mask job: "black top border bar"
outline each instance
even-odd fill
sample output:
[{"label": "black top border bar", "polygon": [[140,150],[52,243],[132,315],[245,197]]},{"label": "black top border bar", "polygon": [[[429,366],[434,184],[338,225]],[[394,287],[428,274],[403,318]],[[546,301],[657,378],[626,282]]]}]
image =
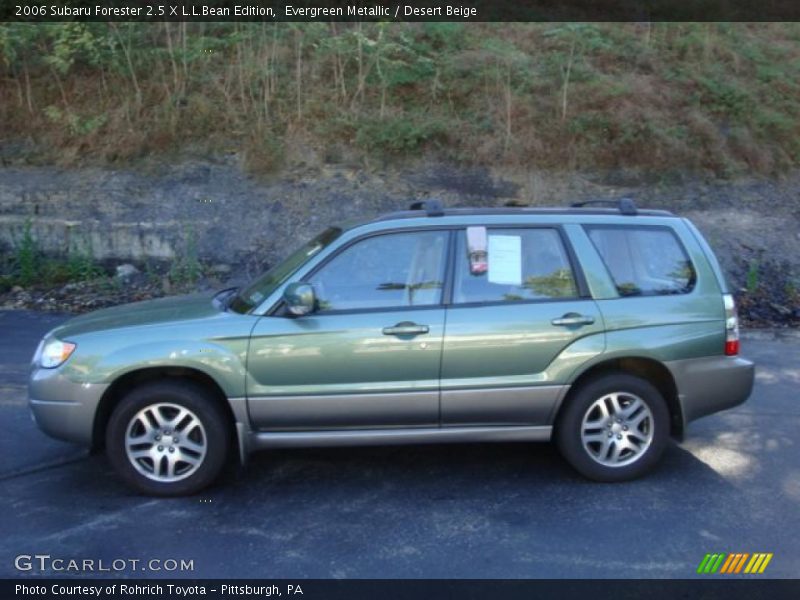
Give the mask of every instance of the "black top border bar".
[{"label": "black top border bar", "polygon": [[567,22],[571,21],[616,22],[757,22],[800,21],[800,0],[617,0],[281,0],[4,0],[0,5],[0,22],[97,21],[179,21],[192,22],[215,21],[247,21],[260,22],[283,21],[302,22],[325,21],[450,21]]}]

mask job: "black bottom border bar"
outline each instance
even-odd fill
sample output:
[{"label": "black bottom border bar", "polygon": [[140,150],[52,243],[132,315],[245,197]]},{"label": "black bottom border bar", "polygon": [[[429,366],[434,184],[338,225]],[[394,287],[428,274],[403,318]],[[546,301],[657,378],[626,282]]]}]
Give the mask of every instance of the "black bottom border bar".
[{"label": "black bottom border bar", "polygon": [[438,600],[463,599],[522,599],[557,598],[561,600],[595,600],[605,598],[620,600],[643,598],[650,600],[679,600],[700,598],[704,600],[779,600],[800,597],[800,580],[739,578],[719,576],[712,579],[666,580],[623,579],[581,580],[462,580],[422,579],[378,580],[270,579],[227,580],[223,579],[151,579],[147,580],[25,577],[1,580],[0,598],[41,598],[53,600],[99,598],[110,600],[125,599],[175,599],[290,598],[308,600],[349,600],[363,598],[390,600],[434,598]]}]

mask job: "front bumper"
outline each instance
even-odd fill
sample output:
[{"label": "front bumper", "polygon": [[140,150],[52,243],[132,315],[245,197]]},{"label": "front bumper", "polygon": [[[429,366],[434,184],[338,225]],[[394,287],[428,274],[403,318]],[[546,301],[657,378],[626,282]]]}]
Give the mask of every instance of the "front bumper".
[{"label": "front bumper", "polygon": [[754,363],[741,357],[716,356],[667,362],[666,365],[672,374],[678,390],[678,397],[682,411],[684,425],[701,417],[734,407],[745,402],[752,392],[754,381]]},{"label": "front bumper", "polygon": [[92,445],[94,423],[98,405],[109,384],[85,383],[77,383],[64,376],[59,369],[50,369],[36,368],[32,371],[29,383],[29,403],[35,422],[44,432],[53,437],[67,441],[87,445]]}]

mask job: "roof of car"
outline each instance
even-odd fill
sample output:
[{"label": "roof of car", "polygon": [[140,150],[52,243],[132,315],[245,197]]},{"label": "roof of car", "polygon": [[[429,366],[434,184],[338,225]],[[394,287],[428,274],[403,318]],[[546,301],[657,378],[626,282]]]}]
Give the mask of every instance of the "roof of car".
[{"label": "roof of car", "polygon": [[651,209],[639,209],[631,199],[625,198],[618,200],[597,200],[575,203],[567,207],[543,207],[521,206],[493,207],[482,208],[468,207],[445,208],[439,201],[435,200],[422,201],[413,203],[408,210],[392,212],[376,218],[373,222],[409,218],[454,216],[511,215],[527,216],[532,215],[599,215],[614,216],[618,215],[628,217],[637,216],[671,217],[676,216],[671,211]]},{"label": "roof of car", "polygon": [[[555,207],[509,207],[505,208],[446,208],[440,216],[470,216],[493,215],[581,215],[620,215],[619,211],[612,209]],[[383,214],[372,221],[379,221],[409,218],[419,218],[425,215],[418,210],[406,210]],[[677,215],[669,211],[654,209],[639,209],[635,216],[673,217]]]}]

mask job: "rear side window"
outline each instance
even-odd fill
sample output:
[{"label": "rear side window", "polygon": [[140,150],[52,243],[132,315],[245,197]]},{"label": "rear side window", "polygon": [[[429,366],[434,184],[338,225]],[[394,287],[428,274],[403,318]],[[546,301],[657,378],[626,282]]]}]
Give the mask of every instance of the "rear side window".
[{"label": "rear side window", "polygon": [[488,228],[485,237],[486,267],[476,268],[470,261],[470,249],[467,231],[459,232],[453,299],[455,303],[488,302],[513,302],[577,297],[578,293],[570,262],[558,231],[550,228],[514,228],[500,229]]},{"label": "rear side window", "polygon": [[621,296],[637,296],[683,294],[688,293],[694,288],[696,277],[695,269],[681,243],[672,230],[666,227],[606,226],[585,227],[588,234],[603,260]]}]

